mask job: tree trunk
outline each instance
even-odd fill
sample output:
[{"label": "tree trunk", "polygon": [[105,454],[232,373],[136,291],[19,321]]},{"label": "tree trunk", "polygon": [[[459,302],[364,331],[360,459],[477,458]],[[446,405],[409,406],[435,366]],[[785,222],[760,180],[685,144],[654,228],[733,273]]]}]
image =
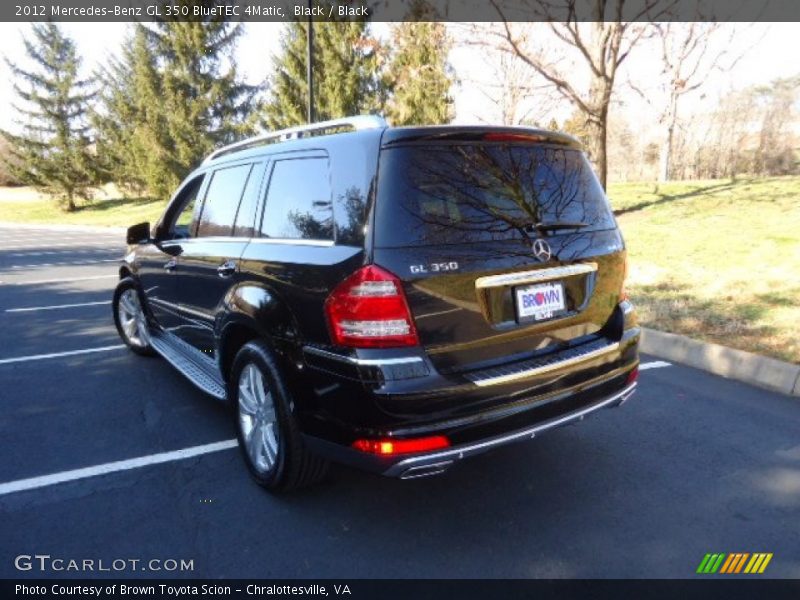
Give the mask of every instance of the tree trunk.
[{"label": "tree trunk", "polygon": [[599,180],[604,190],[606,189],[608,168],[607,155],[608,114],[613,80],[599,75],[594,77],[590,89],[590,101],[588,105],[591,111],[586,115],[589,138],[589,152],[596,169]]},{"label": "tree trunk", "polygon": [[670,94],[669,106],[665,117],[666,130],[660,151],[658,182],[664,182],[669,181],[671,177],[671,163],[674,134],[677,118],[677,112],[678,94],[674,92]]},{"label": "tree trunk", "polygon": [[604,115],[596,120],[593,119],[588,121],[589,144],[587,149],[589,153],[590,158],[593,163],[599,180],[604,190],[607,188],[607,173],[608,169],[607,158],[607,111],[604,111]]}]

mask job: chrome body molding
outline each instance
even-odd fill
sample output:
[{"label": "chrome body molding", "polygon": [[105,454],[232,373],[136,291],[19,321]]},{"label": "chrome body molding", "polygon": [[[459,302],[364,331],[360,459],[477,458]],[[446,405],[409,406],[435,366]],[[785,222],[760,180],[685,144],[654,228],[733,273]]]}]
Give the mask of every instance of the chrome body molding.
[{"label": "chrome body molding", "polygon": [[478,289],[514,285],[519,285],[543,282],[566,277],[596,272],[598,268],[596,263],[591,262],[589,263],[580,263],[549,268],[518,272],[506,274],[487,276],[476,279],[475,286]]},{"label": "chrome body molding", "polygon": [[403,357],[376,359],[364,359],[343,355],[328,351],[312,346],[303,346],[303,352],[338,361],[360,366],[381,366],[418,363],[424,362],[421,357]]},{"label": "chrome body molding", "polygon": [[421,470],[425,467],[431,467],[434,474],[439,473],[455,461],[490,450],[495,447],[535,437],[536,434],[568,424],[573,421],[580,420],[592,413],[603,408],[617,406],[627,401],[634,392],[637,384],[634,382],[615,394],[587,407],[523,430],[474,443],[420,456],[411,457],[396,463],[383,472],[384,476],[406,478],[422,476]]},{"label": "chrome body molding", "polygon": [[615,342],[610,344],[568,357],[563,360],[553,362],[549,362],[541,365],[523,369],[504,374],[482,378],[469,378],[476,386],[483,387],[503,384],[557,370],[566,367],[571,366],[615,352],[619,349],[619,343]]}]

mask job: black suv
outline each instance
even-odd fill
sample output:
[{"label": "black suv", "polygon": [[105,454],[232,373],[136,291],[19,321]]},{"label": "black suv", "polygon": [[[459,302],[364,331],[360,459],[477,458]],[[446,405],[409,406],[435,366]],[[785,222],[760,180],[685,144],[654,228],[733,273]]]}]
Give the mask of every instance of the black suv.
[{"label": "black suv", "polygon": [[329,459],[390,476],[410,478],[440,473],[462,458],[577,420],[598,409],[621,404],[633,393],[637,376],[639,328],[623,289],[626,266],[624,243],[606,197],[577,141],[563,134],[527,128],[449,126],[390,128],[381,118],[362,116],[266,134],[217,150],[182,183],[152,232],[147,222],[132,227],[113,302],[116,325],[125,343],[137,354],[160,354],[203,391],[231,403],[244,459],[256,480],[269,489],[289,489],[321,478]]}]

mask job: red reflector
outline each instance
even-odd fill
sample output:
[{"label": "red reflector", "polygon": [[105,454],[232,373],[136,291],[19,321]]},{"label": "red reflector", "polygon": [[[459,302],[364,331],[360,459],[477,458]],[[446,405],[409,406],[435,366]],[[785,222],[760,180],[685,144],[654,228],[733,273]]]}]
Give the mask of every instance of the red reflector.
[{"label": "red reflector", "polygon": [[638,365],[629,373],[626,380],[626,384],[630,384],[634,382],[638,379],[639,371]]},{"label": "red reflector", "polygon": [[369,265],[359,269],[336,287],[326,301],[325,308],[333,343],[340,346],[381,348],[411,346],[418,345],[417,332],[406,300],[401,281],[393,274],[375,265]]},{"label": "red reflector", "polygon": [[428,437],[412,439],[360,439],[353,442],[352,447],[362,452],[386,456],[400,454],[416,453],[435,450],[449,447],[450,443],[447,437],[443,436],[432,436]]}]

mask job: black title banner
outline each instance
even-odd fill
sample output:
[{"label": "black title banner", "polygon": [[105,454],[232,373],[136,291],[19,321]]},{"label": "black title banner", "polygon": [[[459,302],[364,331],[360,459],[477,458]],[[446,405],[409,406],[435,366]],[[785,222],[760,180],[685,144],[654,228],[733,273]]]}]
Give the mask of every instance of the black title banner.
[{"label": "black title banner", "polygon": [[119,580],[106,579],[86,580],[73,579],[57,580],[3,580],[0,584],[0,597],[7,599],[33,598],[59,600],[80,598],[127,599],[159,598],[239,600],[277,598],[317,599],[322,598],[337,598],[357,600],[440,600],[445,597],[463,600],[502,598],[506,600],[565,600],[589,598],[596,600],[631,598],[698,600],[728,600],[767,598],[771,600],[795,599],[800,597],[800,580],[741,579],[734,577],[727,579],[654,580],[340,580]]},{"label": "black title banner", "polygon": [[11,0],[0,3],[0,20],[12,22],[44,21],[71,22],[152,21],[164,20],[185,21],[221,20],[232,21],[271,21],[278,22],[310,18],[316,21],[333,21],[349,19],[389,22],[410,21],[498,21],[521,22],[552,21],[712,21],[749,22],[800,21],[800,3],[796,0],[617,0],[600,2],[585,0],[218,0],[40,0],[24,2]]}]

